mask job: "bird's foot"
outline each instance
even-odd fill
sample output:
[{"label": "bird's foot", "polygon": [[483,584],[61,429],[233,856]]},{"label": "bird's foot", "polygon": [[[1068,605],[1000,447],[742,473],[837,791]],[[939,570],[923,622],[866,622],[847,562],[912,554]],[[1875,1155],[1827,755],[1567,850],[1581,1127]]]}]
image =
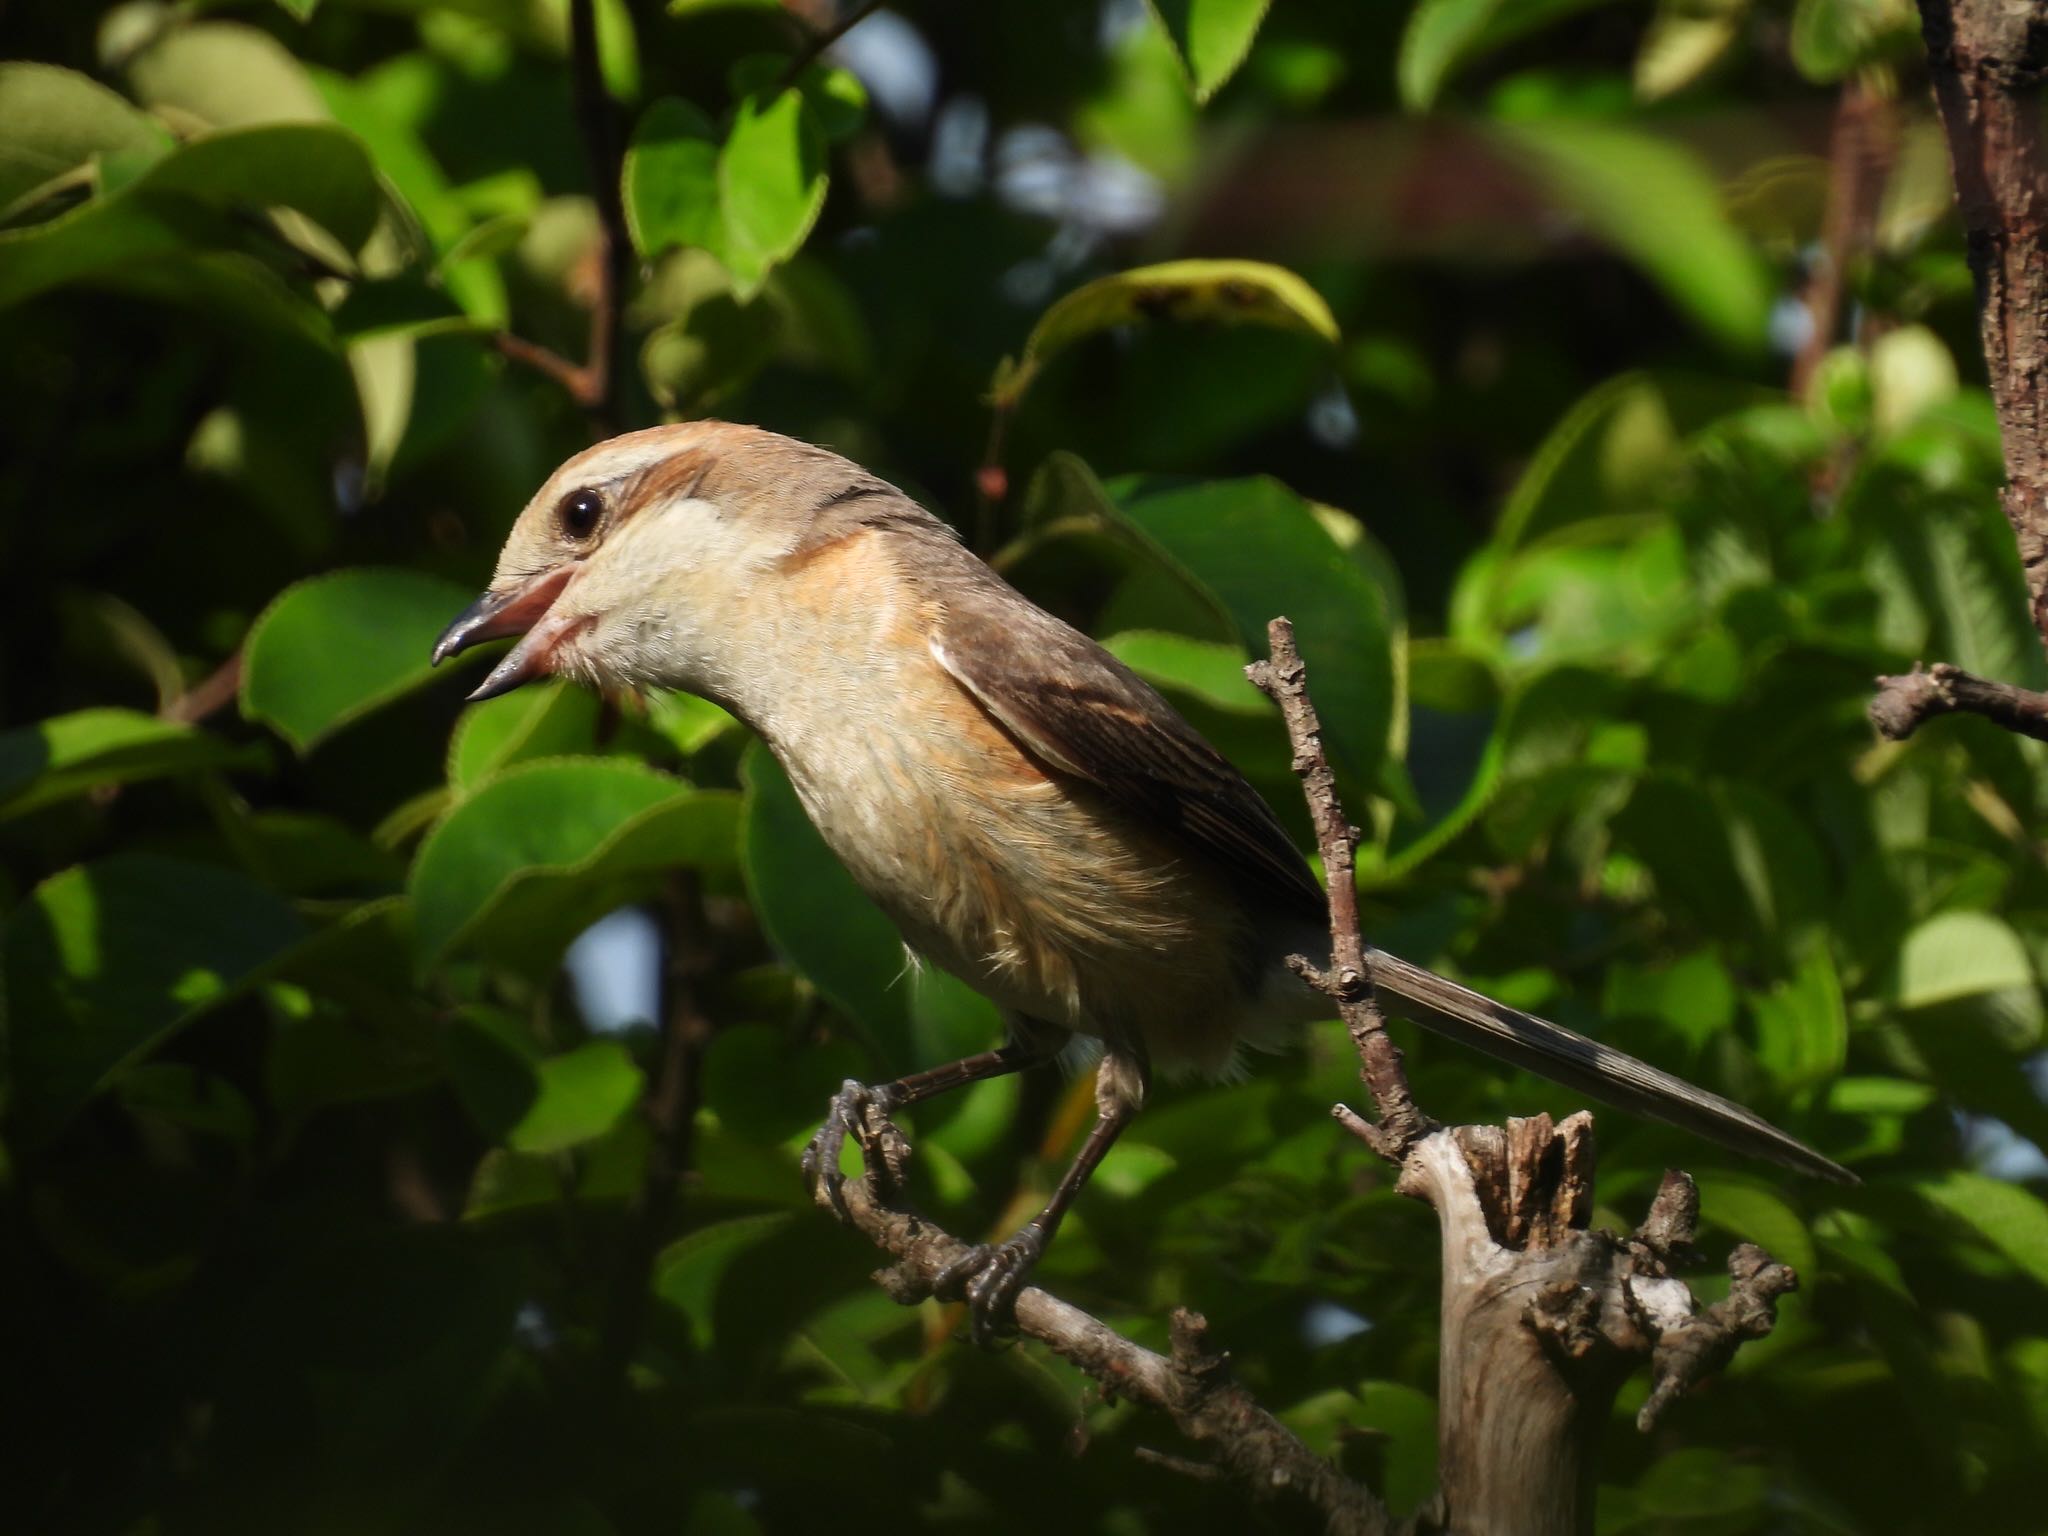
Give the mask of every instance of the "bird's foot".
[{"label": "bird's foot", "polygon": [[961,1299],[968,1305],[971,1336],[977,1344],[988,1348],[998,1336],[1015,1330],[1014,1305],[1031,1271],[1049,1244],[1048,1234],[1034,1220],[1000,1245],[975,1245],[943,1269],[933,1282],[933,1293],[944,1299]]},{"label": "bird's foot", "polygon": [[801,1169],[815,1199],[845,1221],[852,1220],[844,1199],[845,1176],[841,1170],[841,1151],[849,1134],[859,1146],[867,1176],[878,1193],[897,1189],[912,1148],[887,1116],[899,1103],[888,1086],[873,1088],[849,1079],[833,1097],[827,1117],[801,1157]]}]

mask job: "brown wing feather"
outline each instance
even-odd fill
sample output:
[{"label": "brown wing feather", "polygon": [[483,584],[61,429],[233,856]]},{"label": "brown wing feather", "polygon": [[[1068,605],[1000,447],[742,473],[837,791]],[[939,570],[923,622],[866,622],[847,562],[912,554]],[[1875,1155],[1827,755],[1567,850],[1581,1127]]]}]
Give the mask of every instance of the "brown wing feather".
[{"label": "brown wing feather", "polygon": [[1196,732],[1157,691],[1090,639],[987,576],[969,595],[949,589],[944,615],[930,642],[936,660],[989,714],[1047,766],[1088,782],[1149,825],[1183,841],[1194,855],[1304,917],[1317,920],[1324,911],[1323,892],[1306,862],[1267,805],[1231,764]]}]

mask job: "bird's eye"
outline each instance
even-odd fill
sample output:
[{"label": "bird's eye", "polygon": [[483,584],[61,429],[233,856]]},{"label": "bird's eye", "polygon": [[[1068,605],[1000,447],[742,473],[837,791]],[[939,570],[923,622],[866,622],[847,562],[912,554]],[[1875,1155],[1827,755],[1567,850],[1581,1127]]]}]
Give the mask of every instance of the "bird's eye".
[{"label": "bird's eye", "polygon": [[586,541],[596,532],[604,512],[603,498],[594,490],[582,489],[570,493],[563,498],[557,509],[558,524],[564,536],[578,542]]}]

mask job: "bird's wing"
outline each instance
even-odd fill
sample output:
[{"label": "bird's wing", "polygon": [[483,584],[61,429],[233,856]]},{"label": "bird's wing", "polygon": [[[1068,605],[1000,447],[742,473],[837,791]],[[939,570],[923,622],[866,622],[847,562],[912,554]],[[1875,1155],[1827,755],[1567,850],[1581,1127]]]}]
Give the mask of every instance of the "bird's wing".
[{"label": "bird's wing", "polygon": [[1086,782],[1148,825],[1184,843],[1195,856],[1281,903],[1286,912],[1317,921],[1325,911],[1323,891],[1298,849],[1258,793],[1160,694],[1098,644],[1038,608],[990,575],[964,593],[949,590],[943,615],[929,637],[934,658],[994,720],[1046,767]]}]

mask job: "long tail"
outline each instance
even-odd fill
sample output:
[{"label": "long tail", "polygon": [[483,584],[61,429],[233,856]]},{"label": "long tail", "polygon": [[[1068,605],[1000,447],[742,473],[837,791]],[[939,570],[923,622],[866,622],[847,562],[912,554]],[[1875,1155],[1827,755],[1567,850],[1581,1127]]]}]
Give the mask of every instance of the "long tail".
[{"label": "long tail", "polygon": [[1846,1184],[1858,1183],[1856,1175],[1735,1103],[1560,1026],[1506,1006],[1382,950],[1374,950],[1370,959],[1373,984],[1394,1012],[1444,1036],[1531,1071],[1622,1110],[1669,1123],[1732,1150],[1771,1161],[1803,1173]]}]

